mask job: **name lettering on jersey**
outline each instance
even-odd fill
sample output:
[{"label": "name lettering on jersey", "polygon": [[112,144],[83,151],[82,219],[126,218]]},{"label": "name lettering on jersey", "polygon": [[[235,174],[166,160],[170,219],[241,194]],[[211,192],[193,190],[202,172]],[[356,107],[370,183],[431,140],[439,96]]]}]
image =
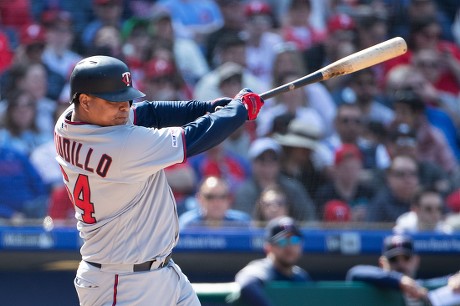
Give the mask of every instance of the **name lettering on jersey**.
[{"label": "name lettering on jersey", "polygon": [[73,141],[55,134],[55,140],[56,152],[66,161],[77,167],[89,172],[97,174],[102,177],[106,177],[111,165],[112,161],[112,157],[106,154],[105,153],[99,156],[93,156],[94,149],[85,146],[79,142]]},{"label": "name lettering on jersey", "polygon": [[179,128],[171,128],[171,135],[172,143],[172,147],[178,147],[178,138],[181,134],[181,131],[183,131]]}]

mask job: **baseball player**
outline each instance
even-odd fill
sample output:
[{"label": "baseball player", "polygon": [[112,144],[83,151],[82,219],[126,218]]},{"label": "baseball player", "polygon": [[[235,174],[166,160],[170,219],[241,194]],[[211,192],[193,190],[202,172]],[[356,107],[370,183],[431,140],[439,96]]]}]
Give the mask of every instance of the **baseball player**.
[{"label": "baseball player", "polygon": [[253,260],[236,274],[235,281],[240,285],[240,300],[244,305],[259,306],[274,306],[271,300],[264,289],[265,285],[273,281],[283,281],[295,283],[305,283],[313,281],[308,272],[301,268],[297,264],[302,255],[303,241],[303,235],[295,223],[294,219],[286,216],[282,216],[273,219],[267,223],[265,230],[265,237],[264,250],[266,254],[265,258]]},{"label": "baseball player", "polygon": [[[81,305],[200,305],[199,301],[188,280],[171,258],[171,253],[178,240],[179,230],[175,202],[164,173],[163,169],[171,165],[184,162],[186,158],[202,152],[220,143],[247,120],[255,120],[264,101],[256,94],[244,89],[233,99],[223,98],[208,102],[194,101],[148,101],[132,104],[133,100],[143,97],[143,93],[133,87],[130,72],[126,64],[112,57],[94,56],[82,60],[76,65],[70,77],[71,105],[60,117],[55,125],[55,141],[58,161],[68,193],[75,207],[75,216],[78,220],[77,227],[84,242],[81,248],[82,259],[74,282]],[[223,108],[216,111],[217,105]]]}]

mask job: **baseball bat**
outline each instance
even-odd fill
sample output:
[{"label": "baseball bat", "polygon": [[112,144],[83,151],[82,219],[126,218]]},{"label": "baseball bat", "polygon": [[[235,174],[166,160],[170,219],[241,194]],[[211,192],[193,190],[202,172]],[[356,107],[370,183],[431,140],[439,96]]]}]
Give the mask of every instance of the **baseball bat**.
[{"label": "baseball bat", "polygon": [[349,55],[330,64],[325,67],[305,76],[260,94],[261,98],[265,100],[273,97],[285,92],[293,90],[309,84],[330,79],[335,77],[352,73],[369,67],[383,62],[401,55],[407,52],[407,45],[404,39],[400,37],[396,37],[385,41]]}]

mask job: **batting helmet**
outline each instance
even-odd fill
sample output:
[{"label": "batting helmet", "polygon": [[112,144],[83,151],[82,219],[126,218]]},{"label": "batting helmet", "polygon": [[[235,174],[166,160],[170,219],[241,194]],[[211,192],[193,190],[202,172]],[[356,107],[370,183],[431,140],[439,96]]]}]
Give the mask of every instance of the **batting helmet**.
[{"label": "batting helmet", "polygon": [[88,94],[113,102],[121,102],[134,100],[145,96],[142,92],[132,87],[132,81],[131,74],[126,64],[120,60],[109,56],[91,56],[78,62],[72,72],[70,79],[71,103],[77,93],[83,93]]}]

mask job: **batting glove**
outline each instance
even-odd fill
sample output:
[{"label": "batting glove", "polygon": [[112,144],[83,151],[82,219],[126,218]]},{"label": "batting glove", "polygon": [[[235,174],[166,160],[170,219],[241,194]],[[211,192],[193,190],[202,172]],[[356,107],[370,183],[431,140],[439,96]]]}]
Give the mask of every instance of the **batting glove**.
[{"label": "batting glove", "polygon": [[236,95],[234,99],[238,100],[242,101],[241,102],[246,108],[248,112],[248,120],[252,121],[256,119],[262,106],[264,105],[264,102],[262,98],[258,95],[254,93],[250,90],[246,88],[244,89],[243,89]]}]

